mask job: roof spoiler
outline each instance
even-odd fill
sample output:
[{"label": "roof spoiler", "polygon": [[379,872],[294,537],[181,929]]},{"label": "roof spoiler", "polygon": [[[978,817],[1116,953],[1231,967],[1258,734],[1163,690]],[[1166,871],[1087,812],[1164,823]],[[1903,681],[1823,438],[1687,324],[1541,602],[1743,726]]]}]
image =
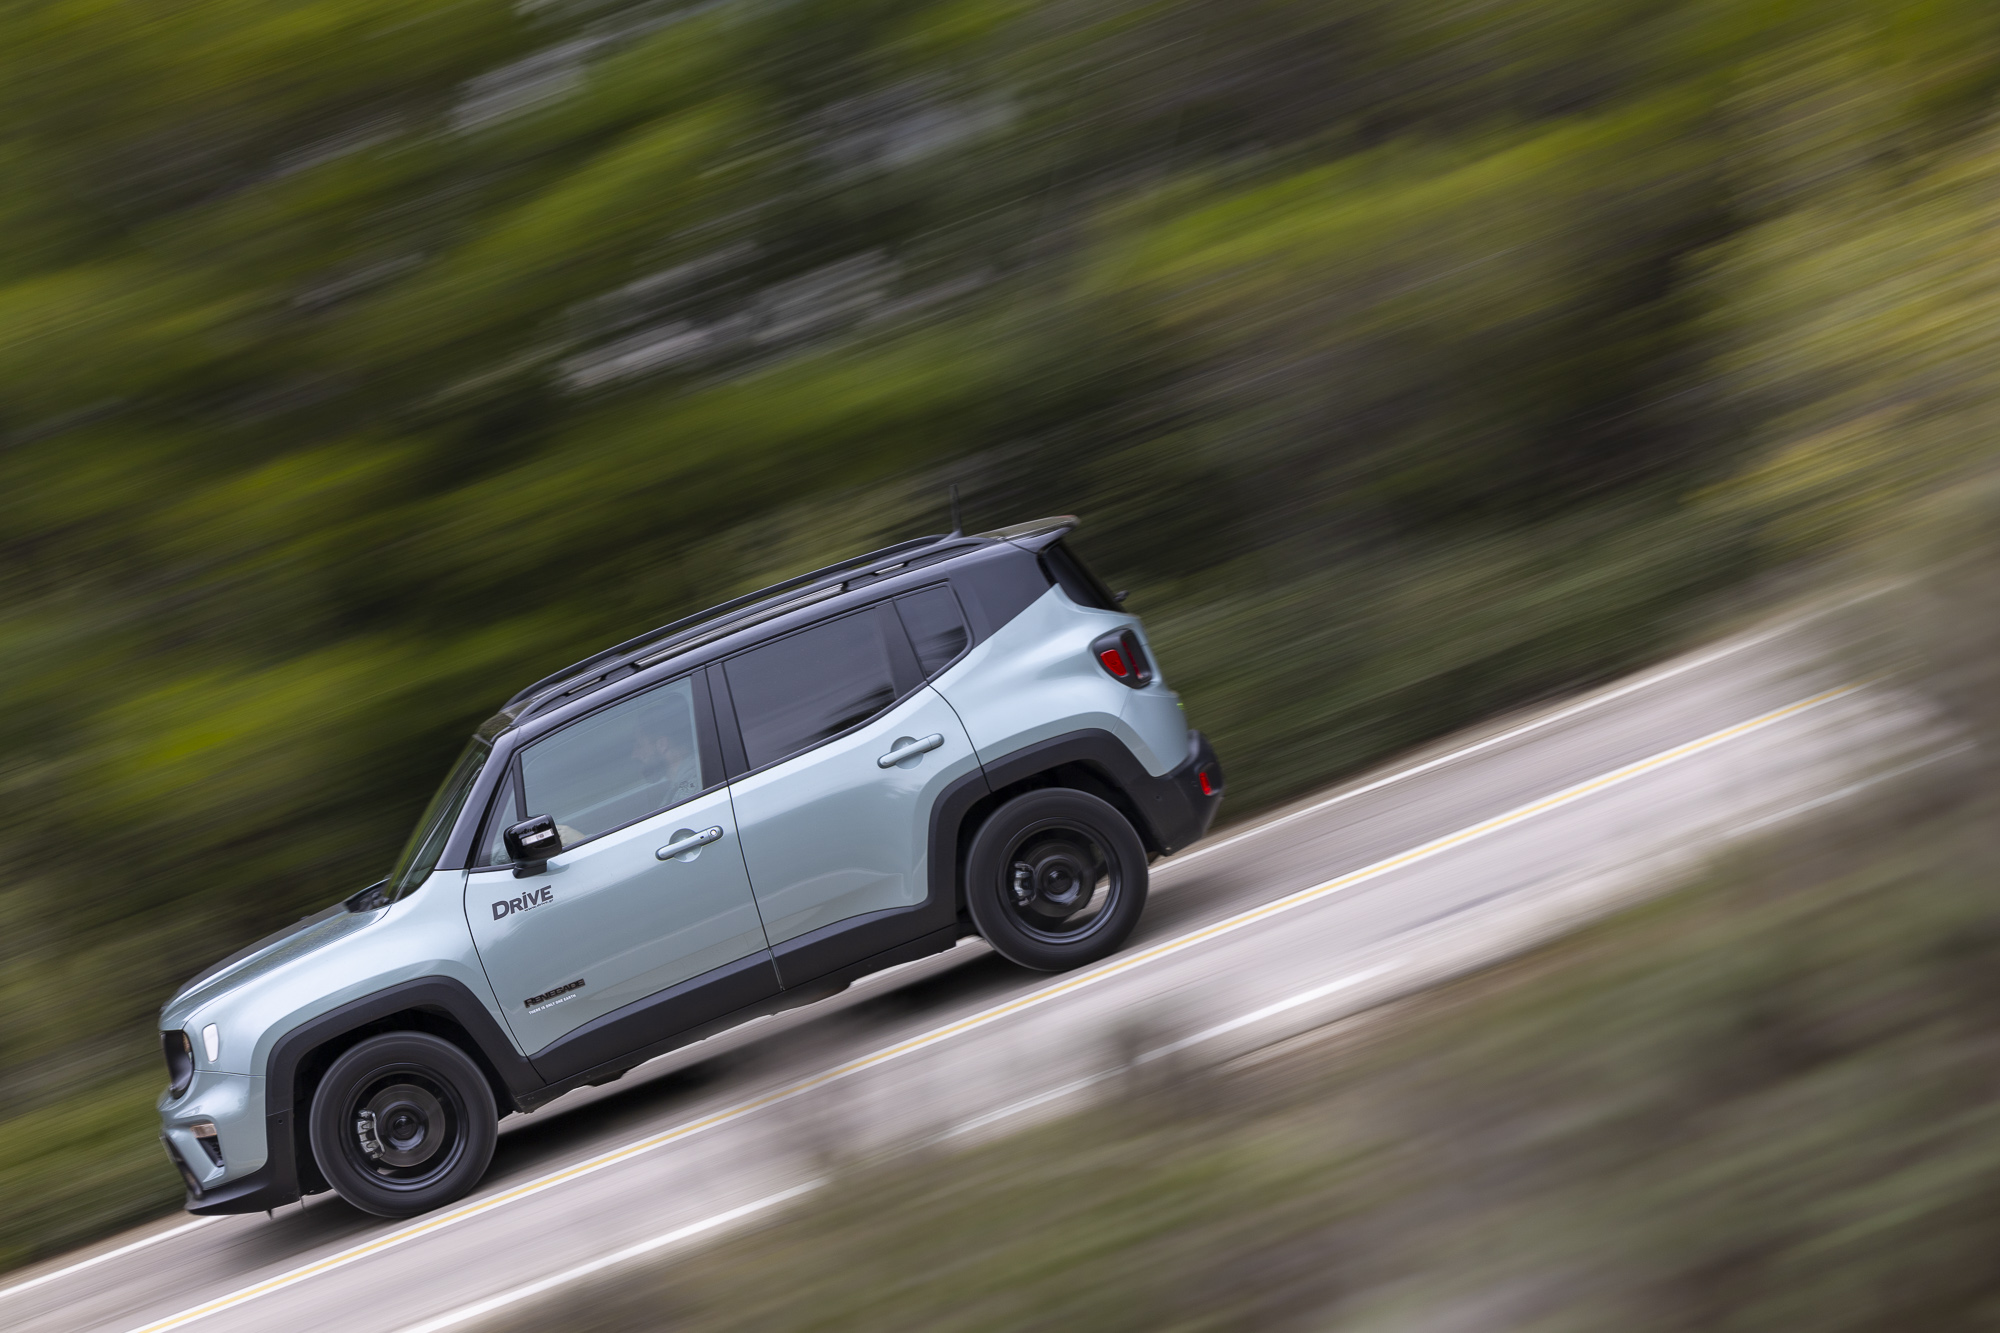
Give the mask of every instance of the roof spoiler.
[{"label": "roof spoiler", "polygon": [[1005,541],[1038,552],[1080,525],[1080,520],[1075,515],[1060,515],[1033,520],[977,534],[979,538]]}]

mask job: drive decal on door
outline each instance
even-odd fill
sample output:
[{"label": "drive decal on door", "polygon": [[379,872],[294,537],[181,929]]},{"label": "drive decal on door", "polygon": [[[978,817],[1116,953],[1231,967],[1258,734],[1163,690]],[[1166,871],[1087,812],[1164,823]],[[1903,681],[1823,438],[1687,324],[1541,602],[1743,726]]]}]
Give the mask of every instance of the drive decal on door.
[{"label": "drive decal on door", "polygon": [[491,907],[494,921],[501,920],[514,912],[527,910],[553,901],[551,886],[546,886],[507,900],[492,902]]}]

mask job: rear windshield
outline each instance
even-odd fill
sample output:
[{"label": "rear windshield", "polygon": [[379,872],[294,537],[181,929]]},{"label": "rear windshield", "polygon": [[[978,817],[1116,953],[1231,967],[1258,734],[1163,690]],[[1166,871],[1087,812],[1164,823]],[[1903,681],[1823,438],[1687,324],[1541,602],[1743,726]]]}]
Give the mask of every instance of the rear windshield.
[{"label": "rear windshield", "polygon": [[430,802],[390,873],[384,895],[392,901],[422,882],[436,866],[452,828],[492,748],[486,740],[475,737],[468,745]]}]

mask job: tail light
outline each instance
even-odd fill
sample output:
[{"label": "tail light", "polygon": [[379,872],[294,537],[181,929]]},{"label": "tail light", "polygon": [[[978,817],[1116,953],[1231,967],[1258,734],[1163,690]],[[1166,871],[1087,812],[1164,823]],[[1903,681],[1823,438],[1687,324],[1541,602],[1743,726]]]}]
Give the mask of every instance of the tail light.
[{"label": "tail light", "polygon": [[1215,795],[1220,789],[1219,784],[1210,772],[1204,769],[1196,771],[1200,792],[1205,797]]},{"label": "tail light", "polygon": [[1136,632],[1128,627],[1102,635],[1091,642],[1090,651],[1098,666],[1119,683],[1135,689],[1144,687],[1154,679],[1154,673]]}]

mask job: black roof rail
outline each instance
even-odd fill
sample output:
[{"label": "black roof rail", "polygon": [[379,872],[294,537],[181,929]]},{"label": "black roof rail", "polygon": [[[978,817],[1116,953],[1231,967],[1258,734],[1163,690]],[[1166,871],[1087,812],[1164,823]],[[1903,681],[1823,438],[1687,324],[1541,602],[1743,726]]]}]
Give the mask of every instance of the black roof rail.
[{"label": "black roof rail", "polygon": [[852,578],[907,562],[912,556],[935,549],[981,546],[993,539],[986,536],[931,535],[896,544],[771,585],[638,635],[542,678],[509,698],[500,711],[506,712],[527,701],[523,714],[556,691],[552,687],[587,683],[585,678],[616,671],[638,657],[657,655],[662,649],[691,646],[692,641],[778,612],[795,603],[802,604],[816,594],[825,593]]}]

